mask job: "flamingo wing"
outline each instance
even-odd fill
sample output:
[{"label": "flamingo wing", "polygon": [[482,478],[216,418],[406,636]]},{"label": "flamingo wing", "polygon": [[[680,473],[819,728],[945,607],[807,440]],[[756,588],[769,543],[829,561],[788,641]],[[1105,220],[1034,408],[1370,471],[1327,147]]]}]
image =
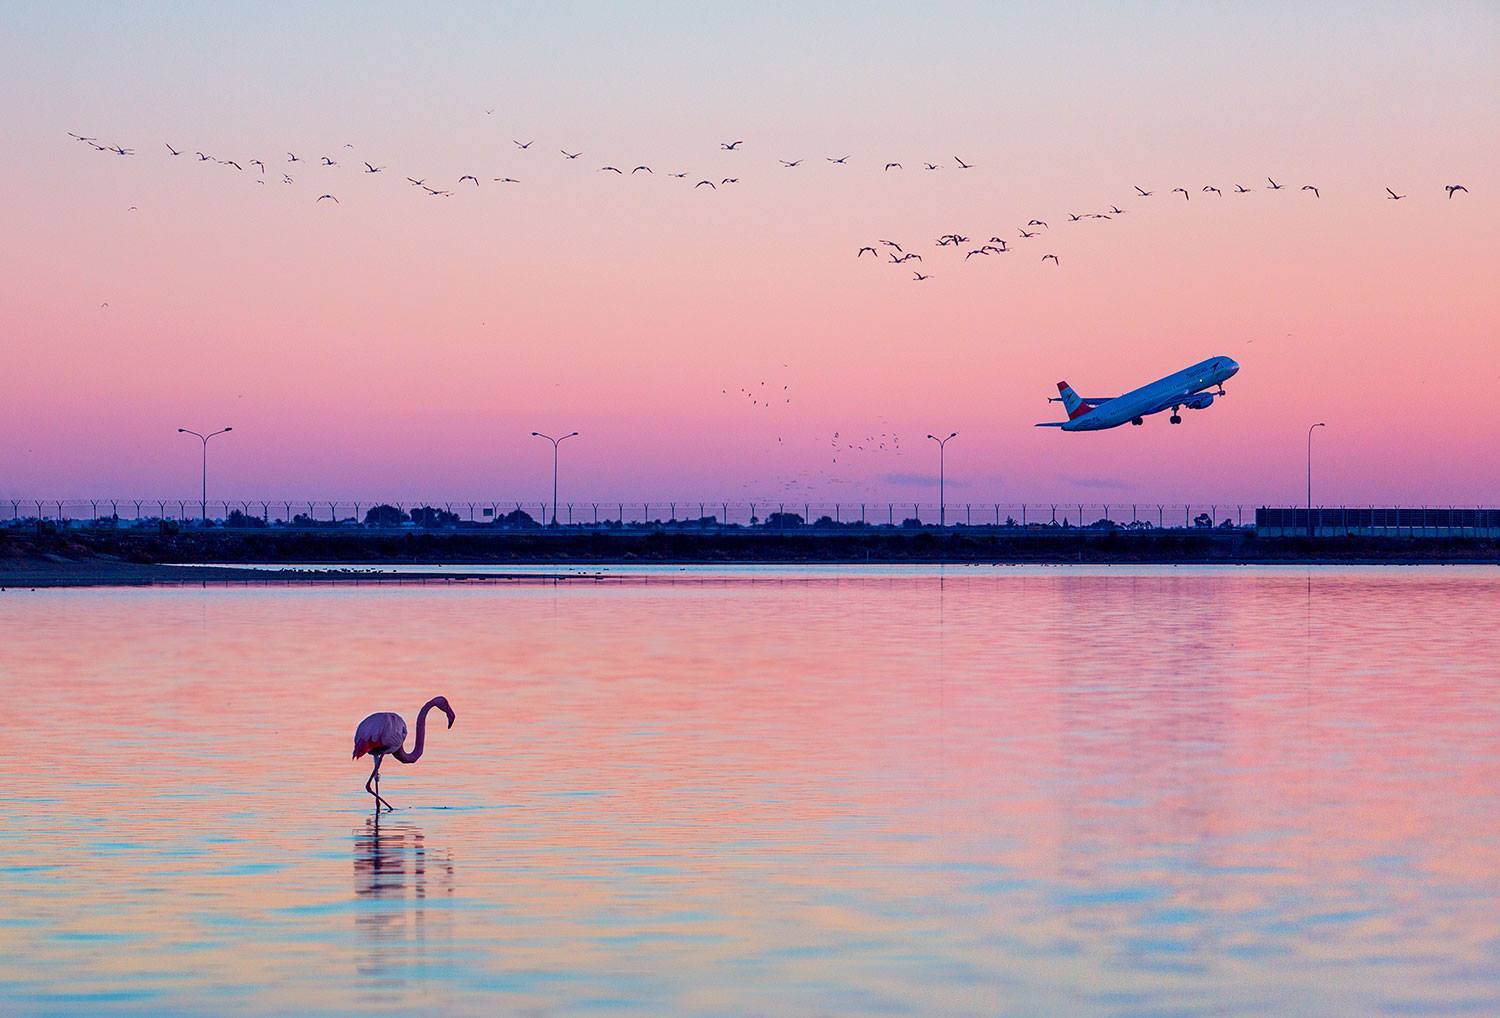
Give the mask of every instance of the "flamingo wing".
[{"label": "flamingo wing", "polygon": [[403,747],[407,733],[406,723],[399,714],[392,712],[378,712],[367,717],[357,727],[354,739],[353,759],[368,754],[386,754],[395,752]]}]

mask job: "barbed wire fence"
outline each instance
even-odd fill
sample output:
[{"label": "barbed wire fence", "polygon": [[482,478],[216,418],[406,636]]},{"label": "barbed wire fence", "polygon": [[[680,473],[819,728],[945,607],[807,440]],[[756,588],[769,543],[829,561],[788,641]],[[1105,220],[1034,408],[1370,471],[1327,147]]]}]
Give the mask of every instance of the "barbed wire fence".
[{"label": "barbed wire fence", "polygon": [[[657,501],[595,500],[562,502],[554,510],[557,525],[577,530],[668,527],[708,529],[834,527],[1063,528],[1096,527],[1135,530],[1188,529],[1249,529],[1257,526],[1289,531],[1312,528],[1320,531],[1457,529],[1500,530],[1500,510],[1465,506],[1313,506],[1268,506],[1264,504],[1104,502],[882,502],[670,499]],[[551,525],[554,507],[544,501],[521,499],[220,499],[108,498],[43,499],[0,497],[0,527],[47,522],[74,528],[114,528],[165,524],[323,529],[333,526],[459,528]]]}]

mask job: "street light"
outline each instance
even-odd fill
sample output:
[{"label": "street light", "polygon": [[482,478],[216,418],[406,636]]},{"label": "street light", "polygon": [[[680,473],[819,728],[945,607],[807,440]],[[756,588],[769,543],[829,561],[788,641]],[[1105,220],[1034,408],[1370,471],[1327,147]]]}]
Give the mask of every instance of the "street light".
[{"label": "street light", "polygon": [[1309,426],[1307,434],[1307,491],[1308,537],[1314,537],[1314,530],[1312,512],[1312,483],[1311,460],[1311,445],[1313,431],[1317,428],[1326,427],[1326,423],[1319,422]]},{"label": "street light", "polygon": [[206,452],[208,440],[218,435],[232,431],[231,427],[226,426],[220,430],[206,435],[184,428],[177,429],[179,433],[184,433],[200,438],[202,445],[202,484],[200,510],[203,524],[207,526],[206,507]]},{"label": "street light", "polygon": [[551,525],[558,526],[557,508],[558,492],[558,447],[562,441],[578,435],[577,431],[555,438],[535,431],[531,433],[533,437],[542,437],[553,444],[554,452],[554,476]]},{"label": "street light", "polygon": [[940,527],[945,525],[945,498],[944,494],[945,478],[945,450],[946,442],[957,436],[957,432],[954,432],[944,438],[939,439],[936,435],[928,434],[926,437],[938,443],[940,448]]}]

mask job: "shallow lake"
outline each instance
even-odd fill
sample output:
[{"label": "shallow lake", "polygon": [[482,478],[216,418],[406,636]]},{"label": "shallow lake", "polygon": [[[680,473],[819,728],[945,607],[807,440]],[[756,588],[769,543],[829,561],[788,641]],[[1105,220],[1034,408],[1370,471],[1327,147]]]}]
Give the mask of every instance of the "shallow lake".
[{"label": "shallow lake", "polygon": [[[623,570],[602,581],[10,591],[0,594],[0,903],[0,1012],[338,1012],[820,1014],[1500,1013],[1500,577],[1498,569],[958,568]],[[363,787],[370,766],[349,758],[355,724],[373,710],[415,711],[440,692],[458,712],[451,731],[434,712],[420,763],[384,765],[382,791],[398,809],[375,822]]]}]

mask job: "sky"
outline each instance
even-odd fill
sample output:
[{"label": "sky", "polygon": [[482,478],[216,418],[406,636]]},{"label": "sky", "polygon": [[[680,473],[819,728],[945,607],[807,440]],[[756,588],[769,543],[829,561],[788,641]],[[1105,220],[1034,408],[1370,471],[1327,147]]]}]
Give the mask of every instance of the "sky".
[{"label": "sky", "polygon": [[[1317,502],[1498,504],[1500,492],[1500,8],[1493,4],[556,4],[115,5],[13,2],[0,7],[0,93],[10,98],[0,159],[0,497],[186,497],[197,493],[200,446],[175,429],[235,428],[211,446],[210,498],[533,499],[550,497],[552,448],[530,432],[581,432],[561,448],[563,499],[932,501],[937,448],[922,436],[958,431],[945,459],[949,500],[1296,503],[1304,497],[1307,425],[1316,422]],[[1106,432],[1071,435],[1031,426],[1062,415],[1047,399],[1064,378],[1085,396],[1111,396],[1220,353],[1243,365],[1213,408]],[[892,266],[878,240],[894,240],[923,261]],[[67,131],[135,149],[129,158],[95,151]],[[1007,238],[1007,253],[963,259],[993,235]],[[933,244],[949,231],[974,239],[957,250]],[[427,196],[407,176],[455,194]],[[1109,220],[1067,220],[1117,207]]]}]

